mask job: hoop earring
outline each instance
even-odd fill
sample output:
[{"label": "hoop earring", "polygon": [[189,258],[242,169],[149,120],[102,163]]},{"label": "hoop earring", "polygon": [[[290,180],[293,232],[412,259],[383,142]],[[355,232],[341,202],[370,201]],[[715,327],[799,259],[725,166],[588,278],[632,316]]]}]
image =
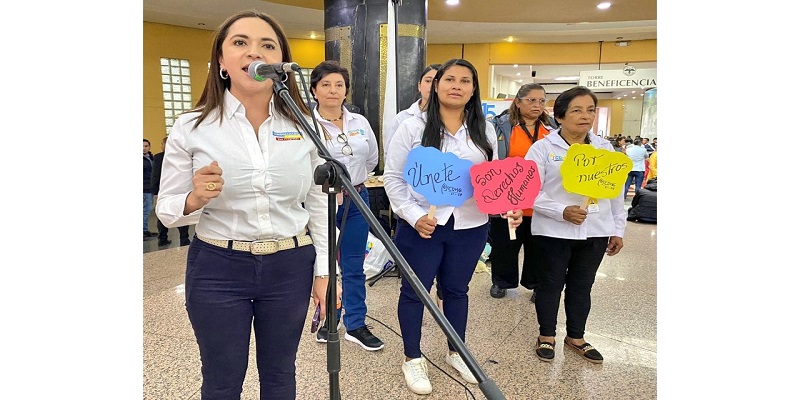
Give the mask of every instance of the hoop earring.
[{"label": "hoop earring", "polygon": [[[229,77],[229,75],[225,69],[220,69],[219,72],[220,77],[224,80],[228,79]],[[225,73],[225,75],[222,74]]]}]

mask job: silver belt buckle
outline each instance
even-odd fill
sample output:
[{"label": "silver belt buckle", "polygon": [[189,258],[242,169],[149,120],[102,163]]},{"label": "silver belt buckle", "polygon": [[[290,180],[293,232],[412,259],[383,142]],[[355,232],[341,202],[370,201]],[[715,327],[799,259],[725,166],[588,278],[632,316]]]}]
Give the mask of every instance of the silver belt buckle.
[{"label": "silver belt buckle", "polygon": [[[251,242],[251,254],[258,255],[266,255],[273,254],[278,251],[279,248],[278,243],[278,239],[264,239],[262,240],[258,240]],[[275,250],[271,252],[267,251],[261,252],[256,252],[255,249],[255,245],[261,243],[275,243]]]}]

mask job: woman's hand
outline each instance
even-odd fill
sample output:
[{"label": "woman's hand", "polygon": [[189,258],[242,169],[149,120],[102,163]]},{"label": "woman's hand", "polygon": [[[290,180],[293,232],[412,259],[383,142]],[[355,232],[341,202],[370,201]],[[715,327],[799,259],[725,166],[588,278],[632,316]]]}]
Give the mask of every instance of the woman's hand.
[{"label": "woman's hand", "polygon": [[615,236],[610,236],[608,244],[606,254],[610,256],[616,255],[623,247],[623,238]]},{"label": "woman's hand", "polygon": [[219,196],[223,188],[224,182],[221,176],[223,171],[219,166],[217,161],[213,161],[212,163],[197,170],[192,179],[193,189],[187,197],[184,209],[184,216],[203,207],[213,199]]},{"label": "woman's hand", "polygon": [[579,206],[575,205],[570,205],[565,208],[563,212],[563,219],[576,225],[580,225],[587,219],[588,212]]},{"label": "woman's hand", "polygon": [[516,229],[522,222],[523,214],[523,210],[513,210],[508,212],[505,214],[501,214],[500,216],[505,219],[509,219],[509,225],[511,229]]},{"label": "woman's hand", "polygon": [[437,224],[437,220],[435,217],[429,218],[427,214],[422,217],[416,222],[414,227],[418,232],[421,237],[427,239],[431,238],[431,235],[435,229]]},{"label": "woman's hand", "polygon": [[[326,315],[327,304],[325,300],[328,287],[328,277],[320,277],[318,276],[314,278],[312,293],[312,297],[314,304],[315,308],[318,304],[320,308],[320,315],[322,316]],[[319,319],[324,319],[324,316]]]}]

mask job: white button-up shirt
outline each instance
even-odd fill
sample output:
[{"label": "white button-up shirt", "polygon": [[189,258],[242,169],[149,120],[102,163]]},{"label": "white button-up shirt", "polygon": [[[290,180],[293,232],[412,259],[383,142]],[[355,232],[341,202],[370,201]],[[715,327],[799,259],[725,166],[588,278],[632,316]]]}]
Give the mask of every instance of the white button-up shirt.
[{"label": "white button-up shirt", "polygon": [[[167,228],[195,224],[195,234],[212,239],[250,241],[265,239],[280,239],[305,234],[308,225],[317,253],[315,267],[315,275],[328,275],[328,227],[327,196],[319,185],[313,184],[313,170],[324,161],[318,156],[316,145],[293,122],[277,113],[272,100],[269,105],[270,117],[259,127],[257,136],[245,115],[244,106],[226,89],[224,97],[224,114],[221,120],[213,112],[197,128],[193,127],[199,112],[183,114],[175,121],[167,141],[156,211],[158,217]],[[193,189],[192,178],[197,170],[212,163],[216,160],[222,170],[223,187],[219,196],[200,209],[187,215],[183,215],[186,198]]]},{"label": "white button-up shirt", "polygon": [[[428,213],[430,204],[424,197],[413,190],[411,185],[404,180],[403,173],[409,152],[414,148],[421,146],[421,140],[425,125],[425,113],[419,116],[407,119],[400,124],[392,139],[392,151],[386,159],[384,174],[384,186],[392,208],[399,216],[413,226],[420,218]],[[473,228],[488,222],[488,215],[479,211],[474,195],[468,199],[460,207],[448,206],[437,206],[435,213],[438,225],[445,225],[452,214],[455,218],[454,225],[455,230]],[[462,125],[454,136],[450,134],[444,134],[442,138],[442,152],[449,152],[464,160],[470,160],[474,165],[487,161],[486,157],[481,149],[474,144],[468,136],[466,125]],[[492,148],[495,160],[497,156],[497,138],[493,127],[490,123],[486,123],[485,133]]]},{"label": "white button-up shirt", "polygon": [[[314,114],[321,127],[322,138],[333,158],[339,161],[346,167],[353,185],[357,185],[366,181],[369,173],[377,166],[379,158],[378,145],[375,135],[367,119],[361,115],[350,112],[343,106],[343,130],[339,130],[336,125],[322,118],[315,107]],[[342,149],[346,143],[340,143],[337,137],[340,133],[344,133],[352,150],[352,155],[343,154]]]},{"label": "white button-up shirt", "polygon": [[391,139],[399,126],[403,121],[412,117],[419,117],[423,113],[419,107],[421,99],[416,101],[408,108],[396,114],[390,123],[383,128],[383,135],[384,157],[384,161],[387,157]]},{"label": "white button-up shirt", "polygon": [[[570,205],[582,205],[587,197],[565,191],[560,169],[568,149],[568,144],[559,134],[560,128],[533,144],[524,159],[536,161],[543,186],[534,203],[531,230],[532,234],[567,239],[585,239],[591,237],[624,236],[627,215],[624,209],[624,195],[622,191],[618,196],[611,199],[598,199],[599,212],[589,213],[585,221],[579,226],[563,219],[563,210]],[[598,148],[614,151],[611,142],[589,132],[591,145]]]}]

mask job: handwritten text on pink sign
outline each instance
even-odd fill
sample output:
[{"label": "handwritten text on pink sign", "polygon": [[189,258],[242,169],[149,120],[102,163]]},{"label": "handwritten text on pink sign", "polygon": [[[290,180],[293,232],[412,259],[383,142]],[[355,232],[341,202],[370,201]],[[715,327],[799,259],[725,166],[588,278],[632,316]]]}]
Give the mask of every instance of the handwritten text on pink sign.
[{"label": "handwritten text on pink sign", "polygon": [[541,187],[541,182],[537,164],[533,161],[523,159],[519,157],[511,157],[501,160],[496,160],[475,165],[470,170],[471,179],[478,208],[483,212],[489,214],[503,214],[511,210],[532,208],[535,199],[538,195]]}]

